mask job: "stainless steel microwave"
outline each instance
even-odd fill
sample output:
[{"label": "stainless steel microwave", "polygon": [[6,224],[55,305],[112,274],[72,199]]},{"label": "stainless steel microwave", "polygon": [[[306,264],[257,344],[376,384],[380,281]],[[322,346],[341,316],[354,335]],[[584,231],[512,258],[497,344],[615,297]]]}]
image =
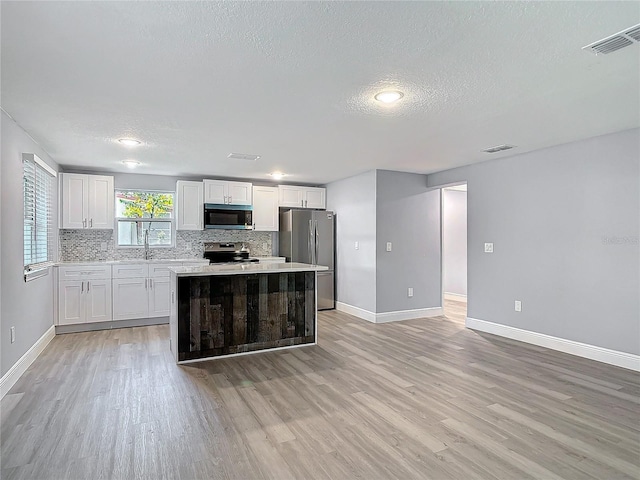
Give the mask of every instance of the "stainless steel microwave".
[{"label": "stainless steel microwave", "polygon": [[206,229],[230,229],[253,230],[252,213],[252,206],[248,205],[208,204],[204,204],[204,224]]}]

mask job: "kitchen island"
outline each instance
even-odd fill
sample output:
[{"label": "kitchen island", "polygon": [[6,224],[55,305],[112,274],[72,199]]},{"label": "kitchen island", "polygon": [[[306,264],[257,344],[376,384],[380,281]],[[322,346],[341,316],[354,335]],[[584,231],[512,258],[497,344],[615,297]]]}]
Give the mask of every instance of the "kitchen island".
[{"label": "kitchen island", "polygon": [[284,263],[272,264],[246,263],[240,264],[171,268],[171,287],[170,344],[172,353],[177,363],[203,360],[279,348],[287,348],[317,343],[317,328],[316,273],[329,267],[297,263]]}]

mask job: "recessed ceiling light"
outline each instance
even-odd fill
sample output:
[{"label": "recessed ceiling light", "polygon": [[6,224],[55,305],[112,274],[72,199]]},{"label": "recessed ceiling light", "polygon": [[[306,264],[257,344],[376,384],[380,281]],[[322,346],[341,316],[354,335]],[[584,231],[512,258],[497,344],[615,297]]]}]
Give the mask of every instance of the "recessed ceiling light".
[{"label": "recessed ceiling light", "polygon": [[118,139],[118,142],[126,146],[137,146],[141,144],[142,143],[138,140],[130,138],[120,138],[122,139]]},{"label": "recessed ceiling light", "polygon": [[271,177],[277,180],[281,179],[286,176],[286,174],[281,172],[274,172],[269,174]]},{"label": "recessed ceiling light", "polygon": [[133,160],[129,159],[131,160],[126,160],[122,161],[122,163],[131,169],[136,168],[140,163],[139,161]]},{"label": "recessed ceiling light", "polygon": [[403,92],[397,91],[384,91],[376,94],[374,97],[377,101],[388,104],[396,102],[404,96]]}]

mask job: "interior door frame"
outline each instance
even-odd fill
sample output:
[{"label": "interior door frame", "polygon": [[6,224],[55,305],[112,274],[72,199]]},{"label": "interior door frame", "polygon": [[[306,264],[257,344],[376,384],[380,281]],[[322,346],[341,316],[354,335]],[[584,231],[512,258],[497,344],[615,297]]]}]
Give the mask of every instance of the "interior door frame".
[{"label": "interior door frame", "polygon": [[[438,190],[440,203],[439,214],[440,238],[440,276],[441,296],[440,294],[441,307],[444,311],[444,293],[445,288],[444,283],[444,274],[445,270],[444,261],[444,188],[466,185],[467,187],[467,252],[467,280],[468,278],[469,237],[468,224],[468,198],[469,186],[467,180],[460,180],[460,181],[434,186],[427,190]],[[467,282],[467,306],[469,299],[468,281]]]}]

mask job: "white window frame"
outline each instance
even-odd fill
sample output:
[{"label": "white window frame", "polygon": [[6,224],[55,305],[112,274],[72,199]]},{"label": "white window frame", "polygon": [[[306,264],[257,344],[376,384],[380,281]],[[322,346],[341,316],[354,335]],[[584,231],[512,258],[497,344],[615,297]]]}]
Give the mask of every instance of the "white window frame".
[{"label": "white window frame", "polygon": [[139,249],[144,248],[144,245],[119,245],[119,235],[120,221],[140,223],[167,222],[171,222],[171,244],[167,245],[150,245],[148,249],[158,249],[175,248],[176,244],[176,221],[175,214],[176,192],[167,190],[158,190],[139,188],[116,188],[114,198],[116,203],[115,208],[117,213],[118,192],[141,192],[165,194],[173,194],[173,205],[174,209],[171,217],[159,218],[141,218],[119,217],[115,217],[115,249]]},{"label": "white window frame", "polygon": [[[25,282],[47,275],[55,260],[55,245],[54,206],[56,202],[54,195],[55,187],[54,180],[57,176],[57,172],[35,154],[29,153],[22,153],[23,169],[23,273]],[[42,249],[42,240],[38,241],[38,225],[42,225],[41,215],[45,216],[44,223],[46,231],[45,244],[46,258],[40,258],[35,254]],[[32,200],[28,200],[27,191],[27,178],[31,181],[29,196]],[[31,234],[29,239],[25,235],[27,224],[29,224]],[[31,251],[27,256],[27,249]],[[36,255],[35,261],[32,256]]]}]

